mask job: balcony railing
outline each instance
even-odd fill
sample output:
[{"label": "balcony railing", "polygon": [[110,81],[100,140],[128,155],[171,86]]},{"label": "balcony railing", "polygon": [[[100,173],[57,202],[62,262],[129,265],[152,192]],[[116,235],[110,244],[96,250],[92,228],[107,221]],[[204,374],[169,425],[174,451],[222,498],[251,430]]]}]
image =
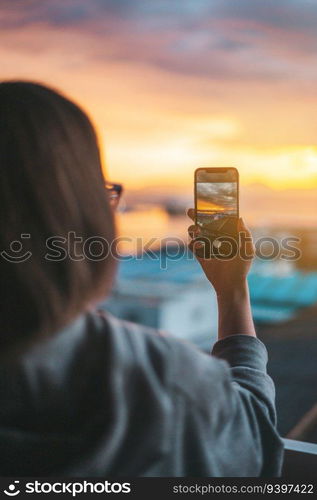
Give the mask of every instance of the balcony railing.
[{"label": "balcony railing", "polygon": [[284,439],[285,451],[285,455],[282,476],[283,478],[294,481],[294,480],[302,479],[308,481],[316,478],[317,464],[317,444],[289,439]]}]

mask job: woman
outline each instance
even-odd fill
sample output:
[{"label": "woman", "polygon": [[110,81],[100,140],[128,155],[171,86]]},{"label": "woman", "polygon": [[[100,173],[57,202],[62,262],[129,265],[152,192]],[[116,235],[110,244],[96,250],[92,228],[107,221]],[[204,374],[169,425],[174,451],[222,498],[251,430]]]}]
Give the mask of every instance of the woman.
[{"label": "woman", "polygon": [[[1,317],[0,402],[0,474],[14,476],[62,475],[67,476],[272,476],[281,474],[282,444],[275,427],[274,386],[266,371],[267,353],[265,347],[256,337],[252,319],[246,278],[250,263],[237,257],[231,261],[200,260],[203,270],[217,293],[219,309],[219,340],[213,347],[212,356],[201,353],[191,346],[141,326],[119,320],[108,314],[97,314],[95,304],[109,293],[115,273],[115,255],[109,250],[115,235],[113,210],[101,169],[99,151],[93,127],[84,112],[70,100],[43,86],[26,82],[5,82],[0,84],[1,154],[0,187]],[[103,245],[102,255],[91,247]]]}]

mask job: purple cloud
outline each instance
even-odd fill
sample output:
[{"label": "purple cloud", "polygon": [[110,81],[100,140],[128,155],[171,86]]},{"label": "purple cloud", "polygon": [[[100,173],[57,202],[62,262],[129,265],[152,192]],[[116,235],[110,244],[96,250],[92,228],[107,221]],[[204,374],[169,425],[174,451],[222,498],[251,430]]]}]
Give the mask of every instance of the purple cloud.
[{"label": "purple cloud", "polygon": [[96,42],[91,49],[90,58],[95,59],[113,59],[144,63],[172,72],[216,79],[251,80],[281,80],[291,78],[316,79],[317,73],[314,62],[317,45],[317,4],[307,0],[268,0],[264,1],[254,0],[184,0],[177,2],[165,0],[56,0],[2,0],[0,9],[2,30],[22,29],[36,24],[45,23],[58,30],[76,29],[95,38]]}]

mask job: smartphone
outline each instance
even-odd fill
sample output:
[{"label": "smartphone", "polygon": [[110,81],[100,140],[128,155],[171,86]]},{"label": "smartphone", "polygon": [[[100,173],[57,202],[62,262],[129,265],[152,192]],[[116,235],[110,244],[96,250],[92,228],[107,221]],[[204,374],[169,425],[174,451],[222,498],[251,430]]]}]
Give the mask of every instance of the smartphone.
[{"label": "smartphone", "polygon": [[224,240],[224,237],[230,237],[236,239],[239,214],[239,175],[237,169],[232,167],[226,168],[198,168],[195,172],[194,190],[195,200],[195,224],[200,227],[200,234],[210,242],[209,254],[212,250],[215,252],[220,249],[221,244]]}]

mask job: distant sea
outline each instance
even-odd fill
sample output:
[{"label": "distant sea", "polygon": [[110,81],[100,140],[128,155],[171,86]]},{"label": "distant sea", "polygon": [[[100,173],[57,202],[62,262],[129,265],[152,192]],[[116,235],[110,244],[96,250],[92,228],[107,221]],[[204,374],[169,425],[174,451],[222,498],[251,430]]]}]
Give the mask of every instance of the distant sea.
[{"label": "distant sea", "polygon": [[[172,239],[180,239],[186,243],[188,240],[187,228],[193,223],[186,214],[186,209],[184,206],[184,215],[171,215],[161,206],[153,204],[143,204],[129,210],[117,213],[117,235],[123,239],[119,246],[120,252],[125,253],[133,254],[141,252],[138,246],[142,240],[143,244],[151,242],[151,249],[155,248],[160,240],[168,239],[172,244]],[[287,234],[295,234],[298,229],[308,229],[315,233],[317,229],[316,216],[317,210],[306,215],[301,214],[297,218],[294,213],[287,213],[279,211],[276,206],[274,211],[273,206],[267,206],[267,210],[261,208],[254,203],[254,207],[252,211],[249,206],[242,205],[240,213],[251,230],[260,230],[260,234],[270,236],[276,229],[281,230],[285,230]],[[296,211],[296,203],[292,209]],[[295,229],[295,233],[291,232]]]},{"label": "distant sea", "polygon": [[172,243],[175,238],[180,239],[186,243],[188,241],[187,234],[187,229],[192,223],[190,219],[185,215],[170,216],[163,208],[156,206],[149,206],[130,211],[122,212],[117,213],[117,234],[124,239],[119,246],[121,252],[126,253],[136,253],[137,247],[142,240],[144,244],[151,244],[151,250],[158,246],[159,242],[167,238]]}]

